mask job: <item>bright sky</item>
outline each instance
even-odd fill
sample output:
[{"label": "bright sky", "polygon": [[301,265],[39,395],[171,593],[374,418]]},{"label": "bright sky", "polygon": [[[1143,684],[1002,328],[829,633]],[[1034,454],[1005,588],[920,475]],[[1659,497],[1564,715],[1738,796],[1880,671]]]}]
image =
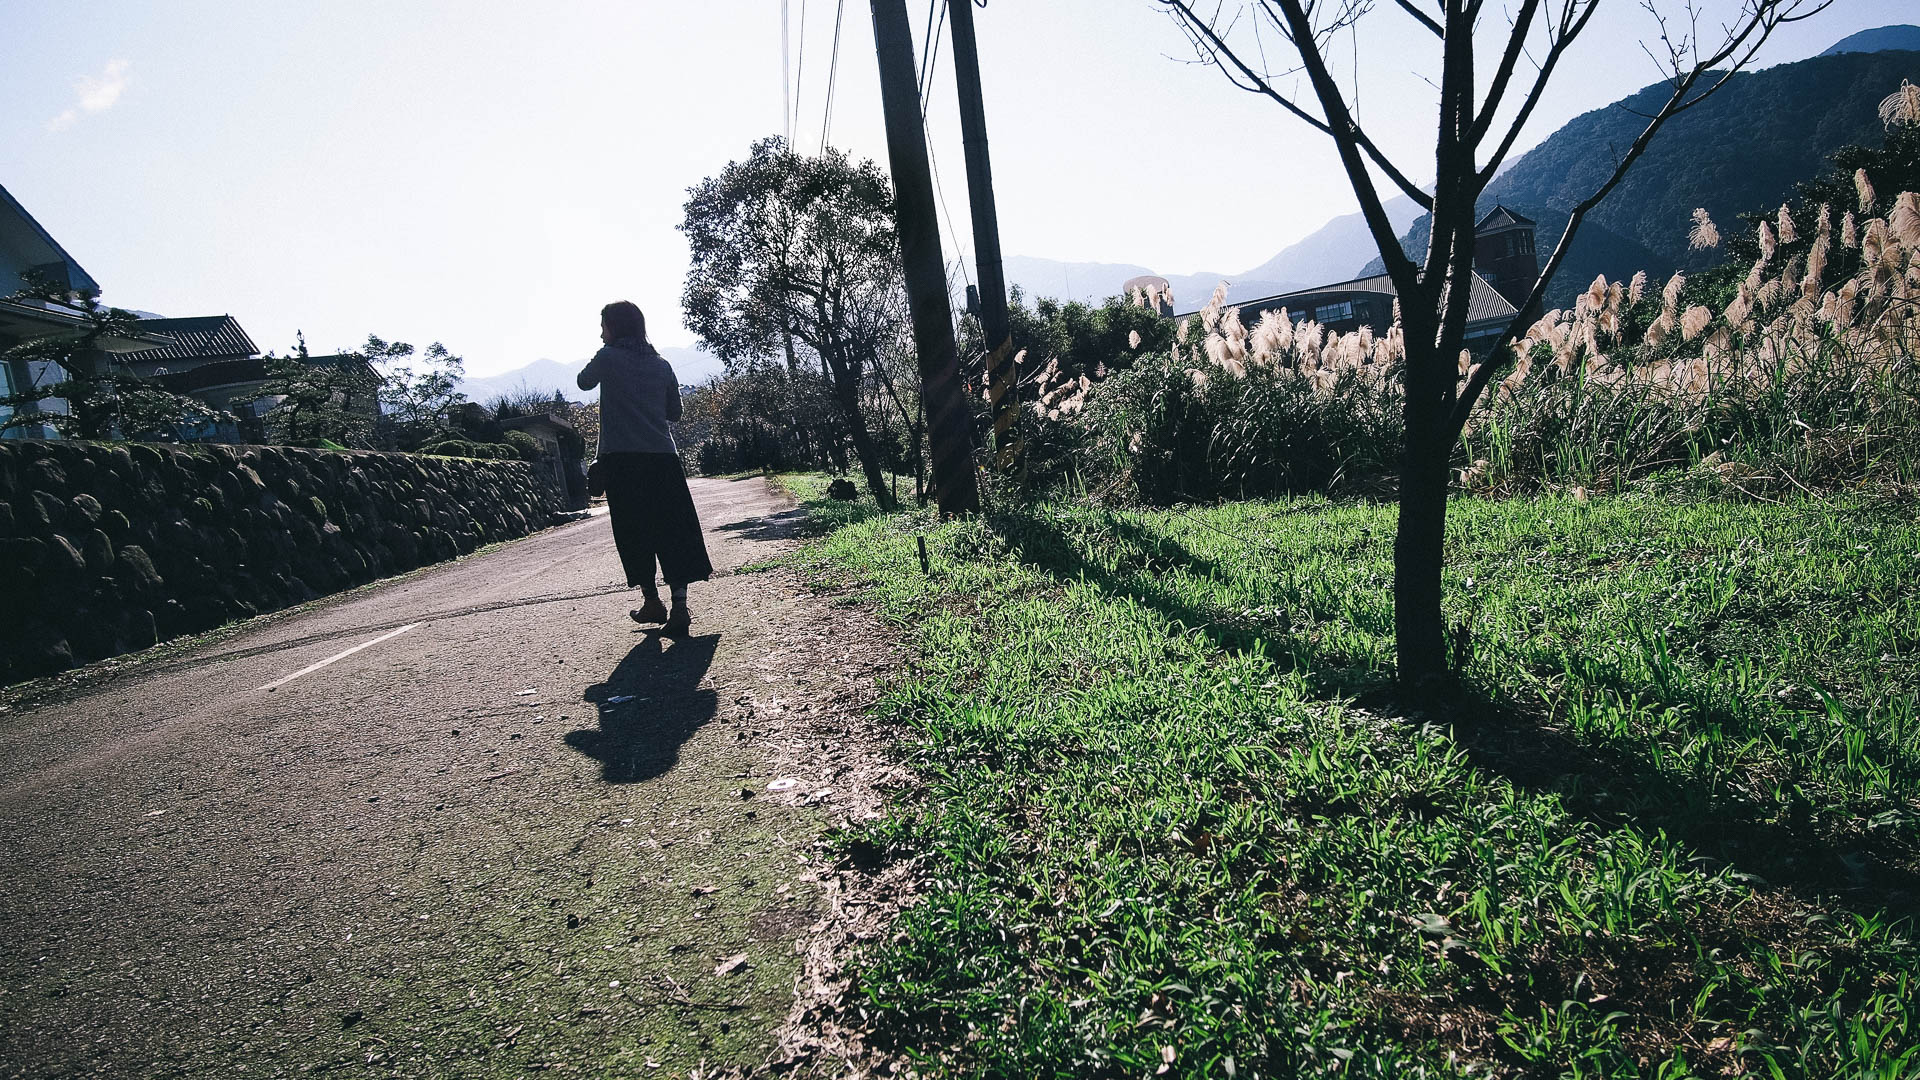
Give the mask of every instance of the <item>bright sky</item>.
[{"label": "bright sky", "polygon": [[[1,0],[0,180],[104,287],[108,302],[175,316],[233,313],[263,349],[288,349],[298,328],[317,351],[355,345],[370,332],[419,344],[441,339],[481,376],[544,358],[581,359],[597,347],[597,308],[612,298],[635,299],[661,345],[692,344],[678,317],[687,250],[678,231],[686,189],[784,126],[781,0],[590,0],[538,6],[516,0],[94,3],[80,21],[66,5]],[[976,13],[1004,250],[1013,255],[1144,264],[1166,273],[1245,270],[1355,204],[1326,142],[1270,103],[1230,88],[1217,72],[1190,64],[1187,42],[1152,0],[994,0]],[[789,0],[799,147],[819,148],[829,72],[836,71],[831,142],[886,164],[869,6],[844,1],[837,69],[831,61],[836,0]],[[1430,174],[1432,42],[1386,4],[1361,25],[1362,116],[1416,177]],[[1658,76],[1638,46],[1650,23],[1630,0],[1609,0],[1530,128],[1523,146]],[[1774,39],[1764,63],[1803,59],[1859,29],[1915,19],[1914,0],[1840,0],[1835,9]],[[964,174],[948,47],[942,45],[929,125],[953,222],[967,238]],[[918,33],[930,5],[907,0]],[[1704,0],[1711,13],[1735,0]]]}]

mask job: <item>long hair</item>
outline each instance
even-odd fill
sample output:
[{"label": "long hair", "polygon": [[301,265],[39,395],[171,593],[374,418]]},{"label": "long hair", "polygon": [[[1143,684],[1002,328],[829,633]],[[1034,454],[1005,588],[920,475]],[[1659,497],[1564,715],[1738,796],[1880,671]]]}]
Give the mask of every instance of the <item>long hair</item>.
[{"label": "long hair", "polygon": [[612,331],[615,338],[631,337],[643,344],[647,344],[644,315],[634,303],[624,300],[606,304],[601,311],[602,322]]}]

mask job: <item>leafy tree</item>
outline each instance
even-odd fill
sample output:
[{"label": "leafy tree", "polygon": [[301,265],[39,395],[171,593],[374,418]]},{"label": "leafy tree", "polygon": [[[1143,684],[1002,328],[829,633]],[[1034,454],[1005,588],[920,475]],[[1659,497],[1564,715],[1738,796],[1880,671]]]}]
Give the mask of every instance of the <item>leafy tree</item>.
[{"label": "leafy tree", "polygon": [[486,403],[487,410],[495,420],[538,415],[565,416],[571,412],[574,403],[567,399],[559,388],[549,391],[538,389],[523,379],[512,388],[495,396]]},{"label": "leafy tree", "polygon": [[[1689,3],[1686,25],[1668,25],[1655,0],[1645,4],[1656,21],[1666,93],[1642,118],[1644,125],[1570,211],[1563,233],[1515,319],[1495,337],[1488,358],[1460,376],[1474,266],[1476,203],[1503,165],[1555,73],[1599,7],[1599,0],[1516,0],[1500,18],[1485,10],[1485,0],[1395,0],[1394,8],[1434,42],[1435,100],[1434,180],[1430,195],[1373,140],[1356,113],[1358,71],[1349,90],[1342,59],[1360,53],[1359,22],[1375,9],[1372,0],[1261,0],[1240,4],[1199,4],[1189,0],[1160,0],[1204,60],[1241,88],[1265,97],[1332,140],[1398,297],[1403,338],[1404,430],[1399,478],[1394,591],[1397,673],[1403,689],[1424,692],[1450,680],[1441,593],[1450,462],[1464,426],[1489,382],[1514,362],[1509,345],[1540,317],[1545,294],[1587,215],[1617,187],[1669,119],[1696,106],[1750,63],[1776,27],[1815,15],[1833,0],[1741,0],[1717,39],[1700,37],[1701,13]],[[1427,251],[1419,260],[1403,252],[1384,204],[1383,186],[1396,187],[1432,215]],[[1489,72],[1476,64],[1483,15],[1496,58]],[[1268,40],[1289,54],[1278,71],[1266,64]],[[1296,74],[1308,89],[1295,95]]]},{"label": "leafy tree", "polygon": [[814,468],[830,462],[832,455],[820,438],[836,430],[832,420],[838,406],[827,378],[818,371],[804,367],[792,370],[777,360],[737,361],[726,374],[694,389],[685,400],[679,429],[702,472],[721,473],[756,468]]},{"label": "leafy tree", "polygon": [[449,352],[444,345],[436,341],[417,354],[413,345],[398,341],[388,342],[370,333],[362,355],[382,370],[384,380],[379,397],[402,445],[417,446],[451,426],[453,409],[466,399],[458,387],[464,374],[463,359]]},{"label": "leafy tree", "polygon": [[808,358],[817,360],[830,383],[839,414],[877,503],[890,509],[894,501],[883,480],[881,454],[862,405],[883,352],[904,336],[909,325],[890,186],[885,172],[869,160],[855,164],[837,149],[815,157],[798,154],[777,137],[754,142],[749,156],[692,188],[681,228],[691,244],[692,266],[682,298],[687,323],[733,371],[744,364],[782,359],[795,375]]},{"label": "leafy tree", "polygon": [[[173,393],[117,367],[101,345],[106,339],[140,337],[139,319],[132,312],[100,304],[95,294],[75,294],[42,275],[29,270],[25,286],[12,299],[50,304],[79,315],[82,323],[74,329],[25,340],[0,355],[0,363],[20,362],[22,366],[43,365],[62,374],[56,381],[20,389],[0,401],[9,411],[0,430],[46,425],[67,439],[176,438],[182,430],[232,418],[194,398]],[[38,402],[52,398],[66,401],[66,413],[38,411]]]},{"label": "leafy tree", "polygon": [[280,400],[263,418],[270,438],[282,444],[315,446],[330,443],[351,448],[371,447],[374,427],[372,411],[364,407],[379,395],[379,381],[365,366],[359,354],[349,353],[314,364],[301,333],[291,356],[282,357],[270,354],[265,358],[269,380],[261,389],[262,396],[279,396]]}]

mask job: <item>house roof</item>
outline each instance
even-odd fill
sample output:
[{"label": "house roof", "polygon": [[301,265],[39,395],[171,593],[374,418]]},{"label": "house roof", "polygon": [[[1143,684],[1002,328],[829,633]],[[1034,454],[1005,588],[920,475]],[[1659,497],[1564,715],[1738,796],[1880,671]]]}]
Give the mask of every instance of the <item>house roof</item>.
[{"label": "house roof", "polygon": [[23,284],[22,271],[36,269],[49,274],[72,291],[97,294],[101,288],[4,187],[0,185],[0,295],[11,294]]},{"label": "house roof", "polygon": [[[151,377],[161,385],[177,392],[188,393],[215,387],[235,386],[247,383],[263,383],[271,378],[268,358],[254,356],[218,358],[180,371],[157,373]],[[361,367],[378,382],[380,378],[362,356],[354,353],[304,357],[304,363],[310,366]],[[140,359],[146,359],[146,354],[141,354]]]},{"label": "house roof", "polygon": [[[1369,293],[1397,298],[1397,292],[1389,274],[1379,274],[1295,291],[1227,306],[1237,307],[1245,311],[1257,312],[1291,306],[1301,301],[1337,293]],[[1518,309],[1475,270],[1470,293],[1468,317],[1469,324],[1490,320],[1514,317]],[[1174,317],[1186,319],[1197,312],[1188,312]]]},{"label": "house roof", "polygon": [[574,434],[575,430],[571,424],[551,414],[537,413],[531,415],[511,418],[500,421],[500,427],[511,430],[524,430],[545,424],[563,433]]},{"label": "house roof", "polygon": [[1476,234],[1490,230],[1518,226],[1532,226],[1536,224],[1533,220],[1521,215],[1502,204],[1496,204],[1479,222],[1475,227]]},{"label": "house roof", "polygon": [[141,362],[229,359],[256,355],[259,350],[240,326],[230,315],[144,319],[139,324],[143,330],[162,335],[173,340],[175,344],[140,352],[134,358]]}]

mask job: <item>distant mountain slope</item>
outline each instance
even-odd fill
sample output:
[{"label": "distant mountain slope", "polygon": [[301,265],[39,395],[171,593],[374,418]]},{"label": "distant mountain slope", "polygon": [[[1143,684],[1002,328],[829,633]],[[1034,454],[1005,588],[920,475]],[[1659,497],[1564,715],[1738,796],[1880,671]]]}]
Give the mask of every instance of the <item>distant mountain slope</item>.
[{"label": "distant mountain slope", "polygon": [[1920,26],[1910,25],[1891,25],[1859,32],[1841,40],[1821,55],[1828,56],[1846,53],[1862,53],[1895,50],[1920,51]]},{"label": "distant mountain slope", "polygon": [[[1173,288],[1178,308],[1185,310],[1201,306],[1222,279],[1229,282],[1229,302],[1250,300],[1354,277],[1375,249],[1361,214],[1357,212],[1337,217],[1257,267],[1240,274],[1202,273],[1178,275],[1160,273]],[[1029,300],[1042,296],[1097,304],[1118,293],[1125,280],[1157,272],[1135,264],[1066,262],[1026,256],[1006,256],[1002,263],[1009,286],[1018,285]],[[1396,231],[1404,230],[1420,213],[1418,206],[1403,196],[1389,201],[1386,206]]]},{"label": "distant mountain slope", "polygon": [[[558,388],[569,401],[594,401],[598,399],[598,390],[580,392],[575,378],[587,359],[583,357],[577,361],[565,362],[549,359],[541,359],[511,370],[491,376],[470,377],[462,381],[461,390],[470,401],[485,403],[501,395],[517,391],[523,387],[549,395]],[[696,385],[704,382],[723,369],[720,360],[695,347],[660,347],[659,352],[674,368],[676,375],[683,385]]]},{"label": "distant mountain slope", "polygon": [[[1040,297],[1095,304],[1119,294],[1122,284],[1133,277],[1155,274],[1153,270],[1134,264],[1072,262],[1018,255],[1003,257],[1003,271],[1010,288],[1018,287],[1030,303]],[[1297,287],[1286,282],[1257,279],[1255,275],[1204,273],[1184,275],[1159,274],[1171,284],[1178,304],[1205,299],[1222,279],[1231,281],[1230,293],[1237,299],[1249,299]]]},{"label": "distant mountain slope", "polygon": [[[1280,281],[1300,282],[1302,288],[1355,278],[1377,250],[1362,214],[1357,211],[1333,219],[1314,233],[1285,249],[1264,264],[1247,272],[1244,277]],[[1387,201],[1384,206],[1396,234],[1402,232],[1423,214],[1419,206],[1403,194]]]},{"label": "distant mountain slope", "polygon": [[[1792,183],[1819,173],[1832,150],[1849,143],[1877,143],[1881,133],[1876,106],[1906,78],[1920,80],[1920,52],[1877,52],[1825,56],[1739,75],[1711,99],[1671,120],[1618,188],[1587,219],[1549,295],[1551,304],[1563,303],[1600,273],[1621,280],[1642,269],[1661,277],[1680,267],[1712,264],[1718,253],[1689,253],[1686,240],[1693,208],[1704,207],[1724,231],[1740,227],[1737,213],[1778,204],[1790,194]],[[1502,203],[1538,221],[1537,248],[1543,263],[1563,232],[1571,206],[1597,188],[1645,122],[1638,115],[1656,110],[1669,91],[1659,83],[1605,108],[1577,117],[1521,158],[1486,189],[1481,206]],[[1402,238],[1403,248],[1417,259],[1424,256],[1431,222],[1423,215]]]}]

